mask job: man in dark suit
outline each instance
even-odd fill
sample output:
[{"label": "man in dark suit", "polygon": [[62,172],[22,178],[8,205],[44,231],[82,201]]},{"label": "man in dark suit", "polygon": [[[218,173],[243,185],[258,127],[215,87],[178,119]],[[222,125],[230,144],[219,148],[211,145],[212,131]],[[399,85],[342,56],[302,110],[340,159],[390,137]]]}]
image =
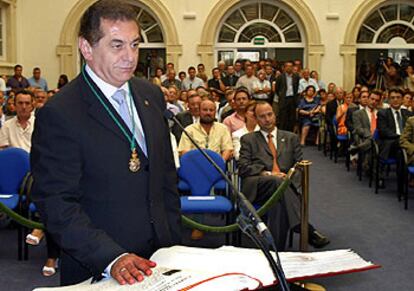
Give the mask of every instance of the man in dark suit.
[{"label": "man in dark suit", "polygon": [[[255,114],[260,130],[244,135],[241,139],[241,145],[239,161],[239,173],[242,179],[242,191],[251,202],[255,204],[262,204],[267,201],[284,179],[288,170],[298,162],[302,160],[302,152],[297,135],[287,131],[279,130],[276,126],[276,117],[270,104],[261,100],[255,107]],[[275,239],[278,249],[281,250],[285,249],[286,237],[289,229],[296,226],[300,223],[300,209],[299,196],[289,187],[284,194],[282,200],[278,203],[269,211],[268,218],[269,227],[273,235],[277,235]],[[329,240],[316,231],[311,225],[309,241],[314,247],[322,247],[330,242]]]},{"label": "man in dark suit", "polygon": [[42,219],[52,237],[61,248],[61,285],[78,283],[90,277],[111,276],[121,284],[132,284],[151,274],[155,263],[146,259],[159,247],[180,243],[180,202],[176,187],[176,176],[167,123],[162,117],[166,106],[160,89],[145,81],[131,78],[136,68],[138,57],[139,30],[135,10],[126,2],[118,0],[101,0],[89,7],[82,17],[79,34],[79,48],[87,64],[80,75],[67,85],[38,112],[32,143],[31,164],[34,178],[33,199],[40,210]]},{"label": "man in dark suit", "polygon": [[284,64],[284,72],[276,78],[275,86],[275,90],[278,97],[279,119],[278,125],[280,129],[292,132],[296,123],[296,110],[299,99],[298,91],[300,76],[294,73],[293,72],[293,63],[289,61]]},{"label": "man in dark suit", "polygon": [[[181,124],[185,127],[194,123],[198,123],[200,118],[200,106],[202,99],[195,90],[189,90],[187,99],[188,105],[188,110],[177,114],[176,117]],[[183,131],[176,123],[174,123],[171,129],[172,134],[174,135],[177,141],[178,145]]]},{"label": "man in dark suit", "polygon": [[[392,88],[389,92],[389,97],[388,97],[390,108],[383,109],[378,112],[377,125],[379,139],[378,141],[380,158],[385,159],[392,157],[396,157],[399,147],[399,139],[405,125],[406,120],[413,114],[405,109],[401,108],[403,100],[402,98],[403,94],[402,90],[397,88]],[[384,188],[384,181],[381,177],[380,184],[380,188]],[[382,175],[382,170],[380,167],[380,178]]]},{"label": "man in dark suit", "polygon": [[235,70],[233,65],[228,65],[227,68],[227,73],[223,80],[224,85],[228,88],[229,87],[235,87],[236,84],[239,78],[239,77],[235,75]]}]

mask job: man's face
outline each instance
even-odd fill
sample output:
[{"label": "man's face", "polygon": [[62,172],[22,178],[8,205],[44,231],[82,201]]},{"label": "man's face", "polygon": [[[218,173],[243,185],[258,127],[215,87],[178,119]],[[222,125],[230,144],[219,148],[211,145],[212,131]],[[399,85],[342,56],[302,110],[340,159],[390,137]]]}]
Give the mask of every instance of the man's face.
[{"label": "man's face", "polygon": [[34,69],[33,74],[34,79],[39,80],[41,75],[41,71],[39,70],[35,70]]},{"label": "man's face", "polygon": [[401,94],[397,92],[392,92],[389,96],[389,98],[388,98],[390,106],[394,109],[399,110],[402,104],[403,99]]},{"label": "man's face", "polygon": [[101,19],[100,29],[104,36],[94,45],[89,44],[84,38],[79,39],[79,47],[88,65],[93,69],[96,74],[106,82],[116,87],[120,87],[131,78],[137,65],[138,57],[139,31],[137,24],[133,21],[116,21]]},{"label": "man's face", "polygon": [[339,100],[343,100],[344,98],[345,93],[343,89],[341,88],[337,88],[336,93],[336,95],[335,93],[337,99]]},{"label": "man's face", "polygon": [[245,111],[247,105],[249,101],[248,96],[245,92],[238,92],[234,98],[237,110],[240,111]]},{"label": "man's face", "polygon": [[378,105],[379,105],[381,100],[381,96],[374,93],[371,93],[369,97],[369,102],[368,104],[369,108],[373,110],[373,109],[377,109]]},{"label": "man's face", "polygon": [[241,63],[237,62],[238,63],[235,63],[234,67],[236,69],[234,70],[238,72],[241,71],[242,67]]},{"label": "man's face", "polygon": [[234,66],[230,65],[227,67],[227,74],[229,75],[233,75],[235,71],[234,68]]},{"label": "man's face", "polygon": [[47,101],[48,97],[47,98],[47,93],[43,91],[39,91],[41,92],[37,92],[35,97],[36,103],[36,107],[39,108],[43,107],[44,105]]},{"label": "man's face", "polygon": [[31,96],[28,94],[18,94],[15,98],[15,107],[18,118],[23,119],[29,119],[31,114],[32,108],[33,110],[32,100]]},{"label": "man's face", "polygon": [[266,66],[265,69],[265,71],[267,75],[271,75],[273,72],[272,67],[270,66]]},{"label": "man's face", "polygon": [[368,105],[369,101],[369,93],[365,91],[361,93],[360,98],[360,105],[364,107],[366,107]]},{"label": "man's face", "polygon": [[308,80],[310,76],[310,71],[307,69],[306,69],[302,71],[303,77],[304,79]]},{"label": "man's face", "polygon": [[201,97],[199,97],[198,95],[193,97],[189,99],[188,100],[188,108],[192,116],[199,117],[200,115],[200,111]]},{"label": "man's face", "polygon": [[18,66],[20,67],[16,67],[14,71],[15,76],[19,77],[22,76],[22,67]]},{"label": "man's face", "polygon": [[251,77],[253,74],[253,67],[250,65],[246,67],[246,71],[245,72],[248,77]]},{"label": "man's face", "polygon": [[201,102],[200,107],[200,123],[206,124],[210,124],[214,122],[215,117],[216,109],[215,103],[210,100],[205,100]]},{"label": "man's face", "polygon": [[406,93],[403,97],[403,105],[407,106],[405,107],[410,107],[412,104],[412,99],[411,95],[407,93],[407,95]]},{"label": "man's face", "polygon": [[276,122],[276,118],[271,106],[270,105],[270,104],[265,103],[267,104],[260,104],[256,105],[256,108],[255,112],[257,121],[261,129],[267,132],[271,132],[275,127]]},{"label": "man's face", "polygon": [[216,79],[220,78],[220,70],[219,69],[215,69],[214,71],[213,69],[213,77]]},{"label": "man's face", "polygon": [[286,73],[291,74],[293,70],[293,64],[290,62],[286,62],[284,66],[284,69]]},{"label": "man's face", "polygon": [[199,74],[204,73],[205,69],[206,68],[202,65],[198,65],[200,66],[197,66],[198,73],[201,73]]},{"label": "man's face", "polygon": [[171,81],[175,80],[176,74],[174,70],[170,70],[169,72],[168,70],[168,79]]},{"label": "man's face", "polygon": [[175,88],[172,87],[168,89],[168,102],[172,103],[176,102],[177,98],[178,100],[177,92]]},{"label": "man's face", "polygon": [[190,79],[194,79],[196,74],[196,73],[195,69],[190,69],[188,72]]}]

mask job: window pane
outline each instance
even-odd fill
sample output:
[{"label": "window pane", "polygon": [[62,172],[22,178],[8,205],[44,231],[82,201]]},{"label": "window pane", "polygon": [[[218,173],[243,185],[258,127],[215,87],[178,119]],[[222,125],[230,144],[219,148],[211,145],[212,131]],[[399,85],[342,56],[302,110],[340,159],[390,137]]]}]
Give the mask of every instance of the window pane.
[{"label": "window pane", "polygon": [[400,7],[400,19],[409,22],[413,19],[414,15],[414,7],[409,5],[401,4]]},{"label": "window pane", "polygon": [[221,60],[225,61],[226,65],[232,65],[234,62],[234,52],[232,51],[219,51],[218,54],[218,60],[221,61]]},{"label": "window pane", "polygon": [[370,30],[362,26],[358,34],[357,41],[359,43],[372,43],[374,35],[374,33]]},{"label": "window pane", "polygon": [[138,21],[142,29],[145,30],[152,26],[152,25],[156,24],[156,20],[149,14],[146,11],[142,11],[142,12]]},{"label": "window pane", "polygon": [[250,4],[252,5],[247,5],[241,8],[245,16],[248,21],[256,19],[258,19],[258,4]]},{"label": "window pane", "polygon": [[225,23],[226,23],[235,28],[236,30],[240,28],[245,22],[242,16],[241,15],[239,10],[237,10],[229,16]]},{"label": "window pane", "polygon": [[404,25],[400,24],[395,24],[385,29],[380,35],[377,40],[377,43],[389,43],[392,38],[396,37],[400,37],[404,38],[408,43],[410,40],[412,44],[412,37],[414,32],[408,27]]},{"label": "window pane", "polygon": [[364,23],[365,24],[369,26],[375,30],[378,30],[384,23],[381,17],[378,12],[377,10],[370,15],[368,17]]},{"label": "window pane", "polygon": [[252,39],[257,36],[263,36],[270,42],[281,42],[281,39],[278,33],[274,28],[269,25],[262,23],[254,23],[243,30],[243,31],[239,38],[239,42],[251,42]]},{"label": "window pane", "polygon": [[282,29],[288,26],[294,22],[291,18],[286,12],[282,11],[281,10],[278,16],[275,21],[275,24]]},{"label": "window pane", "polygon": [[236,32],[229,28],[224,25],[223,25],[220,32],[219,37],[219,42],[227,42],[225,43],[231,42],[229,43],[234,42],[234,37],[235,39]]},{"label": "window pane", "polygon": [[262,6],[262,19],[265,19],[269,21],[273,21],[272,20],[276,13],[279,9],[280,8],[275,7],[275,6],[263,3]]},{"label": "window pane", "polygon": [[284,32],[285,40],[287,42],[301,42],[301,36],[298,28],[297,25],[294,25]]},{"label": "window pane", "polygon": [[388,21],[396,20],[397,18],[397,5],[391,5],[387,6],[380,8],[380,10],[382,13],[385,19]]},{"label": "window pane", "polygon": [[150,30],[146,32],[147,38],[149,43],[150,42],[163,42],[163,35],[161,30],[159,26],[160,25],[157,25]]}]

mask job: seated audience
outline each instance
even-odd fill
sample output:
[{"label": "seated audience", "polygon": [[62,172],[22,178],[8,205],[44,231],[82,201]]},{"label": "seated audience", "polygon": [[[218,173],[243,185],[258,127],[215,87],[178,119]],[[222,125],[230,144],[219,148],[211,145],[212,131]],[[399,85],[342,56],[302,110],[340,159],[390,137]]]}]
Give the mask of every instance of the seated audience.
[{"label": "seated audience", "polygon": [[246,88],[241,88],[237,89],[234,95],[235,112],[229,116],[224,119],[223,124],[226,125],[230,132],[231,133],[245,126],[245,117],[246,107],[250,99],[250,96]]},{"label": "seated audience", "polygon": [[[402,101],[402,90],[397,88],[393,88],[389,90],[389,102],[390,108],[379,110],[377,117],[377,126],[379,138],[378,142],[379,148],[379,157],[385,160],[391,157],[397,158],[394,154],[398,152],[400,135],[403,131],[406,120],[413,114],[405,109],[401,109]],[[380,167],[379,176],[380,174],[380,181],[379,185],[381,189],[385,187],[382,175],[383,171],[383,167]]]},{"label": "seated audience", "polygon": [[41,71],[39,67],[35,67],[33,70],[33,75],[32,77],[28,79],[30,86],[37,88],[39,88],[44,91],[48,91],[48,87],[47,82],[44,78],[41,77]]},{"label": "seated audience", "polygon": [[[177,114],[176,117],[183,127],[186,127],[194,123],[199,123],[200,117],[200,104],[202,100],[195,90],[189,90],[188,103],[188,110]],[[181,138],[182,133],[182,129],[175,122],[171,129],[172,134],[174,135],[178,145]]]},{"label": "seated audience", "polygon": [[[216,109],[216,105],[211,99],[204,99],[200,105],[200,122],[187,126],[186,129],[198,145],[202,148],[209,149],[220,154],[223,158],[226,161],[232,158],[233,154],[233,146],[230,133],[226,126],[215,121]],[[182,135],[179,144],[178,150],[181,156],[182,155],[195,148],[194,146],[186,135]]]},{"label": "seated audience", "polygon": [[169,69],[171,70],[167,71],[167,76],[165,80],[161,83],[161,85],[167,88],[174,86],[179,90],[181,89],[181,81],[176,79],[176,73],[174,69]]},{"label": "seated audience", "polygon": [[237,130],[232,133],[232,140],[234,148],[234,157],[237,161],[239,158],[240,146],[240,141],[241,137],[248,133],[260,130],[260,128],[257,124],[257,120],[256,120],[254,111],[255,111],[256,102],[254,100],[250,100],[246,107],[245,120],[245,126]]},{"label": "seated audience", "polygon": [[[287,131],[279,130],[276,126],[276,117],[270,104],[266,102],[257,102],[255,109],[255,114],[260,130],[246,134],[241,139],[241,145],[239,161],[239,173],[242,179],[242,191],[250,202],[259,205],[263,205],[273,194],[282,182],[288,170],[298,162],[302,160],[302,152],[297,135]],[[285,250],[286,237],[290,228],[296,228],[300,221],[300,204],[298,195],[289,187],[284,194],[282,200],[271,208],[267,215],[269,227],[274,237],[278,250]],[[329,243],[329,240],[318,233],[314,228],[310,226],[310,230],[309,243],[316,247],[322,247]]]},{"label": "seated audience", "polygon": [[270,102],[271,84],[266,78],[266,74],[264,70],[260,70],[258,73],[258,77],[256,81],[253,82],[253,92],[254,92],[252,96],[253,99],[259,101],[265,101]]},{"label": "seated audience", "polygon": [[183,80],[181,86],[182,89],[186,90],[195,89],[199,87],[200,86],[204,87],[204,81],[196,76],[196,69],[192,66],[188,68],[188,77]]},{"label": "seated audience", "polygon": [[30,85],[27,79],[22,75],[23,69],[23,67],[19,64],[14,66],[14,75],[10,77],[7,81],[6,86],[17,92],[18,91],[29,87]]},{"label": "seated audience", "polygon": [[349,108],[358,108],[358,106],[353,103],[353,95],[353,93],[346,94],[343,104],[339,105],[337,109],[336,116],[337,123],[338,125],[337,130],[337,134],[340,135],[345,135],[348,133],[348,129],[346,126],[346,119],[347,113]]},{"label": "seated audience", "polygon": [[246,87],[250,95],[254,93],[253,84],[257,81],[257,77],[254,74],[254,69],[252,65],[250,64],[245,67],[245,75],[241,76],[238,80],[236,84],[236,88],[241,87]]},{"label": "seated audience", "polygon": [[[319,100],[315,93],[315,88],[313,85],[309,85],[305,90],[305,95],[300,101],[298,106],[300,121],[302,127],[301,132],[301,138],[300,145],[305,146],[307,137],[310,129],[310,127],[314,127],[319,128],[320,124],[320,110],[321,108]],[[319,131],[318,129],[316,136],[315,144],[319,144]]]}]

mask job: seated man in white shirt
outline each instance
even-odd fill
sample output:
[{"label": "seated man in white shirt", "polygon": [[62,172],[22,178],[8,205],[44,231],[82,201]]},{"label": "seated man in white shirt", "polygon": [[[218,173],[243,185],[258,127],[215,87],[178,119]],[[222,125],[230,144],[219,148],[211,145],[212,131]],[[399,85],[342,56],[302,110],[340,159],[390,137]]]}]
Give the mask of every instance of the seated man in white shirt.
[{"label": "seated man in white shirt", "polygon": [[16,116],[6,121],[1,128],[0,133],[0,148],[13,147],[20,148],[30,153],[31,145],[31,139],[34,127],[35,118],[32,114],[33,109],[34,97],[33,93],[26,90],[24,90],[17,93],[14,100],[15,104],[16,112]]}]

